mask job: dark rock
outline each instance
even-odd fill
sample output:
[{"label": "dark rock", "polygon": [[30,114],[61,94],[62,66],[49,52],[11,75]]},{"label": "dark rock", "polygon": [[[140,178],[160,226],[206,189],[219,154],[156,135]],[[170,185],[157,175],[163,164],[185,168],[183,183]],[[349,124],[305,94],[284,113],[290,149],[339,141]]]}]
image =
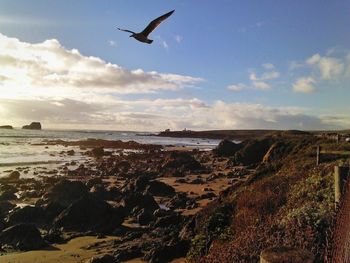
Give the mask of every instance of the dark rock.
[{"label": "dark rock", "polygon": [[151,181],[147,187],[146,189],[147,193],[149,193],[155,196],[171,197],[174,196],[175,192],[175,189],[171,186],[165,183],[158,181]]},{"label": "dark rock", "polygon": [[[6,228],[6,224],[1,215],[0,216],[0,234],[2,230]],[[1,251],[1,246],[0,249]]]},{"label": "dark rock", "polygon": [[171,169],[182,170],[180,169],[192,171],[202,169],[201,164],[190,154],[186,152],[171,152],[166,158],[162,166],[162,169]]},{"label": "dark rock", "polygon": [[118,163],[118,168],[124,172],[127,172],[131,167],[131,165],[128,161],[124,160]]},{"label": "dark rock", "polygon": [[11,247],[15,249],[24,250],[24,251],[40,249],[46,246],[46,244],[42,238],[38,229],[34,225],[30,224],[20,224],[8,228],[4,230],[0,234],[0,242],[2,245],[6,245]]},{"label": "dark rock", "polygon": [[93,148],[91,151],[92,156],[99,158],[104,156],[105,152],[104,153],[104,148],[102,147],[95,147],[97,148]]},{"label": "dark rock", "polygon": [[158,209],[154,211],[153,216],[157,217],[161,217],[168,216],[174,213],[172,210]]},{"label": "dark rock", "polygon": [[69,150],[68,152],[67,150],[67,155],[72,156],[76,153],[75,152],[74,150]]},{"label": "dark rock", "polygon": [[229,173],[228,171],[227,176],[229,178],[238,178],[243,177],[248,174],[249,174],[249,171],[247,169],[243,168],[236,168],[232,169]]},{"label": "dark rock", "polygon": [[153,213],[145,209],[141,209],[141,210],[138,215],[137,218],[137,222],[141,225],[147,225],[154,220],[154,218]]},{"label": "dark rock", "polygon": [[203,179],[197,178],[193,180],[189,183],[194,184],[204,184],[205,183]]},{"label": "dark rock", "polygon": [[1,127],[0,125],[0,129],[13,129],[13,126],[9,125],[2,125]]},{"label": "dark rock", "polygon": [[182,216],[174,213],[174,214],[168,216],[157,218],[156,223],[155,221],[154,227],[159,227],[164,228],[162,227],[167,227],[175,225],[177,225],[182,222]]},{"label": "dark rock", "polygon": [[42,129],[41,124],[40,122],[33,122],[29,125],[26,125],[21,128],[23,129],[36,130],[40,130]]},{"label": "dark rock", "polygon": [[85,262],[88,263],[115,263],[117,262],[115,258],[115,257],[112,256],[112,255],[107,254],[100,256],[96,256]]},{"label": "dark rock", "polygon": [[244,147],[237,152],[236,153],[233,158],[234,162],[237,164],[250,165],[262,162],[263,158],[273,143],[273,140],[270,138],[259,139],[250,140],[243,142],[244,146]]},{"label": "dark rock", "polygon": [[186,208],[186,204],[189,199],[188,198],[186,194],[181,192],[179,193],[178,193],[166,203],[166,207],[170,208],[171,209]]},{"label": "dark rock", "polygon": [[16,181],[19,180],[20,176],[20,173],[17,171],[12,171],[6,178],[12,181],[12,180]]},{"label": "dark rock", "polygon": [[119,208],[114,208],[106,202],[102,200],[91,195],[86,195],[80,199],[75,202],[66,209],[56,218],[54,222],[54,226],[60,228],[61,226],[64,230],[71,231],[78,231],[82,232],[87,231],[92,231],[100,233],[107,233],[111,232],[116,228],[120,226],[124,219],[123,209]]},{"label": "dark rock", "polygon": [[127,186],[127,189],[128,191],[143,192],[149,184],[149,178],[145,176],[140,176],[135,180],[131,180]]},{"label": "dark rock", "polygon": [[0,201],[5,201],[16,200],[17,198],[16,194],[15,196],[16,190],[14,191],[10,189],[9,190],[5,190],[0,192]]},{"label": "dark rock", "polygon": [[132,193],[123,198],[123,202],[126,209],[129,212],[135,208],[139,209],[140,211],[143,207],[144,208],[149,211],[152,211],[152,214],[157,208],[158,210],[159,206],[152,196],[148,194],[143,194],[139,193],[135,192],[137,193]]},{"label": "dark rock", "polygon": [[179,178],[181,179],[177,179],[176,178],[175,183],[187,183],[187,180],[183,178]]},{"label": "dark rock", "polygon": [[115,259],[119,262],[127,261],[135,258],[142,257],[143,255],[141,248],[137,246],[132,246],[130,247],[121,249],[115,252]]},{"label": "dark rock", "polygon": [[0,201],[0,218],[2,214],[3,216],[7,214],[11,210],[16,206],[8,201]]},{"label": "dark rock", "polygon": [[56,243],[54,244],[64,243],[65,241],[63,237],[61,232],[57,229],[55,228],[51,228],[48,233],[44,236],[44,240],[49,243]]},{"label": "dark rock", "polygon": [[43,209],[44,214],[45,218],[45,222],[50,224],[53,222],[54,218],[58,216],[58,215],[66,208],[59,203],[57,202],[50,202],[44,206]]},{"label": "dark rock", "polygon": [[219,144],[213,151],[217,156],[224,157],[233,156],[238,150],[242,148],[242,146],[241,144],[237,144],[229,140],[226,139],[222,141]]},{"label": "dark rock", "polygon": [[181,240],[183,241],[178,242],[174,244],[165,245],[165,246],[158,247],[150,251],[146,257],[147,258],[149,263],[160,263],[172,261],[172,260],[177,258],[184,257],[186,254],[189,248],[190,243],[187,241]]},{"label": "dark rock", "polygon": [[89,179],[86,184],[86,185],[89,189],[93,187],[94,185],[98,185],[103,183],[102,179],[98,177],[90,179]]},{"label": "dark rock", "polygon": [[40,224],[44,223],[44,211],[42,207],[30,206],[26,206],[21,208],[16,209],[9,215],[8,220],[9,225],[14,225],[23,223]]},{"label": "dark rock", "polygon": [[45,194],[43,198],[45,203],[51,202],[55,202],[65,207],[69,206],[71,204],[83,196],[88,194],[88,190],[86,186],[81,182],[77,181],[61,180],[55,185]]},{"label": "dark rock", "polygon": [[99,184],[95,184],[90,190],[90,193],[99,198],[105,200],[116,200],[121,194],[118,188],[114,187],[109,187],[107,190],[104,185]]},{"label": "dark rock", "polygon": [[263,162],[268,163],[266,162],[270,162],[281,159],[286,156],[285,155],[289,153],[290,151],[289,147],[287,146],[285,142],[277,142],[273,144],[264,156],[263,158]]},{"label": "dark rock", "polygon": [[198,199],[206,199],[215,198],[216,196],[216,194],[212,192],[210,192],[200,195]]}]

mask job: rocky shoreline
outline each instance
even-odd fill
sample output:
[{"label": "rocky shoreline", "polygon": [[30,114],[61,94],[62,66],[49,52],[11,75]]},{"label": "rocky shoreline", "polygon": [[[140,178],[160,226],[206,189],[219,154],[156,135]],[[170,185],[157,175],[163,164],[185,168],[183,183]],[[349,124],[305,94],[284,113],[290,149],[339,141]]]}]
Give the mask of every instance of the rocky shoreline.
[{"label": "rocky shoreline", "polygon": [[[65,176],[58,175],[58,171],[48,171],[44,174],[37,174],[35,178],[22,178],[20,171],[15,170],[0,179],[0,232],[1,254],[5,257],[11,256],[16,251],[44,250],[62,244],[66,244],[78,237],[95,236],[96,240],[86,246],[85,250],[92,252],[97,258],[93,258],[89,252],[86,261],[93,262],[121,262],[138,258],[148,262],[167,262],[186,256],[193,234],[194,215],[218,196],[220,192],[234,183],[244,180],[251,173],[243,167],[234,168],[234,164],[230,164],[229,159],[212,152],[186,149],[177,151],[170,148],[164,149],[157,145],[147,145],[131,142],[95,140],[69,142],[61,141],[46,141],[47,148],[54,145],[77,146],[92,158],[72,170],[68,164],[62,166]],[[101,256],[105,257],[104,261],[98,261]],[[83,255],[78,260],[73,262],[81,262]],[[65,154],[74,155],[74,151]],[[104,240],[106,236],[111,238]],[[236,169],[236,173],[231,172]]]},{"label": "rocky shoreline", "polygon": [[[330,223],[334,206],[332,169],[340,161],[344,161],[345,156],[333,154],[333,150],[348,151],[350,145],[345,141],[335,145],[334,140],[297,131],[287,131],[237,143],[229,140],[222,140],[215,150],[208,151],[183,147],[163,147],[132,142],[97,140],[71,141],[45,141],[41,148],[61,147],[65,149],[57,155],[66,158],[77,155],[88,157],[75,161],[65,162],[55,169],[37,170],[34,178],[25,177],[34,168],[22,167],[4,172],[0,180],[0,261],[24,263],[39,262],[43,256],[48,263],[107,262],[187,262],[258,262],[262,249],[276,246],[301,247],[313,252],[316,258],[321,259],[324,252],[325,233]],[[319,145],[329,150],[329,154],[322,153],[322,164],[315,166],[316,149]],[[313,222],[322,222],[322,226],[316,226]],[[319,193],[315,196],[306,194],[310,192]],[[315,220],[308,220],[312,216]]]}]

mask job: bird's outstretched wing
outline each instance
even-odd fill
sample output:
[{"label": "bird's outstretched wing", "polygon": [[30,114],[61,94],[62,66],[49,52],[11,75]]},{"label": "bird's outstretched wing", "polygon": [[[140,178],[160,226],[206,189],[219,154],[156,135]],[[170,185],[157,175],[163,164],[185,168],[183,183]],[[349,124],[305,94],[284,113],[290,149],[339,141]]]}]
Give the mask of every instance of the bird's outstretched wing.
[{"label": "bird's outstretched wing", "polygon": [[135,34],[135,32],[129,30],[118,28],[117,27],[118,30],[126,32],[133,34]]},{"label": "bird's outstretched wing", "polygon": [[141,33],[146,36],[148,36],[155,28],[159,26],[161,22],[168,18],[169,16],[173,14],[175,10],[173,10],[155,19],[151,22],[149,24]]}]

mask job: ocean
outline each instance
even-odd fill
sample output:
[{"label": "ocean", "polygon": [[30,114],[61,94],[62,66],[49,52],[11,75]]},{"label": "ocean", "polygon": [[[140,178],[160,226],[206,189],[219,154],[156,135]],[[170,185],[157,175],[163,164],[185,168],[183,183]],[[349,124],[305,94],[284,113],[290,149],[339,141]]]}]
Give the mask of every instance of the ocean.
[{"label": "ocean", "polygon": [[[82,154],[76,146],[67,147],[59,145],[42,145],[42,143],[48,140],[61,140],[68,141],[85,140],[90,138],[110,140],[135,141],[140,143],[149,144],[183,146],[187,146],[200,149],[212,149],[217,146],[220,140],[193,138],[172,138],[153,136],[148,133],[125,131],[109,131],[65,130],[28,130],[16,129],[10,130],[0,129],[0,177],[4,176],[9,172],[16,169],[25,172],[20,176],[25,177],[34,177],[36,169],[46,170],[55,168],[65,163],[67,164],[74,162],[78,163],[89,160],[87,156]],[[70,157],[63,153],[73,149],[77,153]]]}]

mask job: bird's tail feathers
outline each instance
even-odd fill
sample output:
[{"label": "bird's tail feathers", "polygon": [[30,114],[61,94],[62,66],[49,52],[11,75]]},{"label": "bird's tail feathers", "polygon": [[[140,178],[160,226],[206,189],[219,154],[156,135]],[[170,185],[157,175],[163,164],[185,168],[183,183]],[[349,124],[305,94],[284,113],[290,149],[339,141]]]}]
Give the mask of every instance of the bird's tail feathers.
[{"label": "bird's tail feathers", "polygon": [[149,44],[150,44],[154,41],[149,39],[148,39],[147,42]]}]

